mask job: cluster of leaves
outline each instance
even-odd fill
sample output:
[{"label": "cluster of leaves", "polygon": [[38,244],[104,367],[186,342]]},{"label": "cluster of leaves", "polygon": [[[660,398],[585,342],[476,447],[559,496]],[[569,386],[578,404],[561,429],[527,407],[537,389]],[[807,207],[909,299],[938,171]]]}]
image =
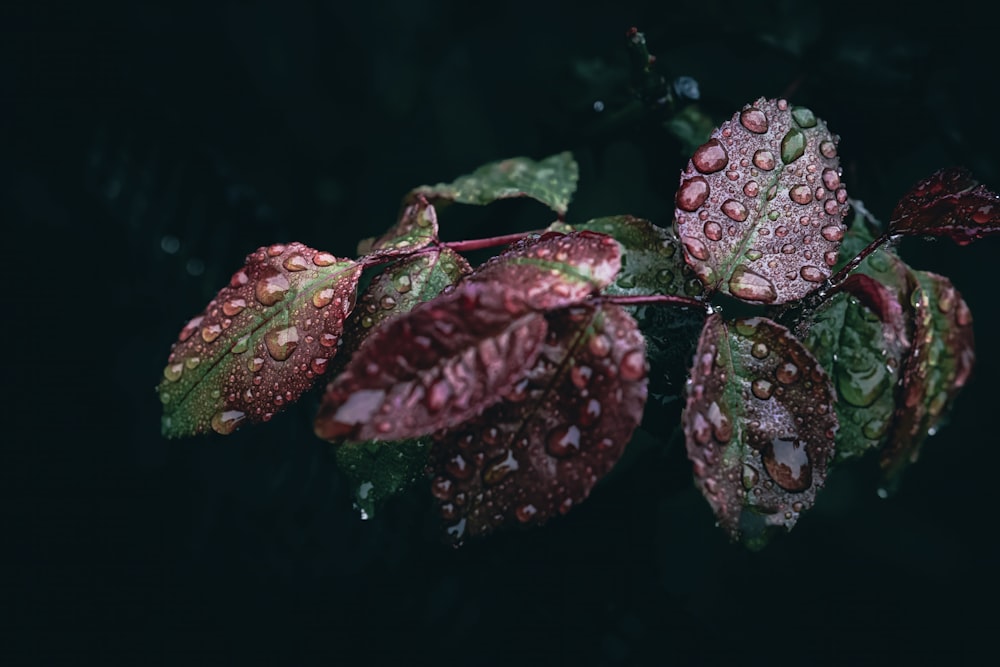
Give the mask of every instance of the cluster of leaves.
[{"label": "cluster of leaves", "polygon": [[[999,198],[956,169],[937,173],[901,200],[885,233],[875,238],[860,217],[850,229],[843,223],[850,207],[838,164],[836,138],[810,110],[762,98],[747,106],[698,147],[681,176],[672,230],[626,215],[571,225],[563,221],[577,180],[577,166],[568,152],[537,162],[521,157],[490,164],[449,184],[418,187],[406,196],[398,222],[381,237],[361,243],[358,259],[339,258],[292,242],[256,250],[200,315],[187,322],[172,350],[159,387],[165,436],[231,432],[244,423],[266,422],[327,374],[331,376],[315,421],[315,434],[336,445],[338,461],[355,483],[357,502],[364,514],[426,474],[448,539],[456,543],[510,525],[538,525],[582,502],[619,459],[642,419],[651,380],[657,398],[674,389],[687,402],[681,419],[696,481],[728,534],[753,546],[763,544],[774,527],[791,528],[815,498],[833,464],[877,449],[890,482],[915,457],[924,438],[938,428],[972,369],[974,357],[970,311],[947,278],[911,269],[883,245],[897,234],[948,235],[962,244],[1000,229]],[[548,231],[518,235],[502,253],[473,269],[459,252],[510,242],[510,237],[446,244],[439,239],[436,204],[485,204],[506,197],[531,197],[560,216]],[[677,351],[691,348],[673,341],[683,329],[649,310],[672,304],[678,320],[701,328],[687,385],[673,388],[659,381]],[[760,307],[757,316],[727,321],[709,303],[719,293]]]}]

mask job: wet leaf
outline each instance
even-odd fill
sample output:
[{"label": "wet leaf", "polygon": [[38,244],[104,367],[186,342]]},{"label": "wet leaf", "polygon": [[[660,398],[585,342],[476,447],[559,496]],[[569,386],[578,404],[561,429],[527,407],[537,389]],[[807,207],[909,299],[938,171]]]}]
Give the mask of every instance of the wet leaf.
[{"label": "wet leaf", "polygon": [[506,526],[542,524],[555,515],[565,513],[585,499],[596,482],[614,466],[641,418],[646,396],[646,367],[642,336],[632,318],[617,305],[574,307],[548,314],[549,334],[538,360],[501,402],[486,410],[479,418],[439,435],[431,450],[432,492],[438,500],[448,539],[457,543],[470,536],[481,536]]},{"label": "wet leaf", "polygon": [[773,527],[792,528],[802,512],[814,505],[816,492],[824,483],[828,461],[833,454],[837,420],[833,409],[834,395],[832,383],[816,359],[785,327],[764,318],[743,319],[728,323],[716,314],[708,317],[696,351],[686,407],[682,419],[686,437],[688,454],[694,465],[695,481],[728,534],[755,548],[765,544]]},{"label": "wet leaf", "polygon": [[337,350],[345,319],[354,306],[361,265],[296,243],[261,248],[247,257],[246,263],[208,305],[203,313],[186,324],[172,349],[158,389],[164,408],[161,431],[170,438],[212,431],[228,435],[241,424],[267,421],[277,412],[294,401],[322,375]]},{"label": "wet leaf", "polygon": [[367,337],[388,319],[410,311],[418,304],[436,297],[447,287],[455,284],[472,270],[467,261],[460,255],[445,247],[432,249],[401,259],[390,265],[374,278],[358,299],[356,308],[346,322],[341,351],[341,359],[349,360]]},{"label": "wet leaf", "polygon": [[394,442],[369,441],[358,443],[345,443],[337,447],[336,456],[337,466],[348,478],[354,493],[355,503],[365,519],[374,517],[378,508],[388,499],[409,489],[416,482],[424,479],[428,459],[429,443],[424,438]]},{"label": "wet leaf", "polygon": [[442,183],[432,186],[421,186],[413,190],[406,200],[412,201],[421,194],[432,203],[442,201],[466,204],[485,205],[500,199],[528,197],[543,203],[561,216],[566,213],[570,199],[575,191],[578,178],[578,167],[571,153],[565,152],[537,161],[524,157],[511,158],[482,166],[469,175],[462,176],[450,183]]},{"label": "wet leaf", "polygon": [[510,290],[520,298],[527,307],[537,310],[551,310],[577,303],[588,296],[599,292],[613,281],[621,266],[621,249],[617,242],[607,235],[586,231],[566,233],[548,232],[539,236],[530,236],[511,245],[509,249],[478,267],[467,280],[478,283],[493,282],[511,286]]},{"label": "wet leaf", "polygon": [[[438,226],[435,208],[427,202],[426,198],[417,195],[411,203],[405,205],[399,221],[383,235],[374,240],[369,248],[360,254],[369,254],[377,256],[400,256],[425,247],[438,240]],[[359,252],[364,247],[359,245]]]},{"label": "wet leaf", "polygon": [[849,279],[857,290],[869,295],[866,303],[847,292],[834,296],[815,313],[809,333],[803,342],[830,376],[837,391],[836,411],[840,426],[836,438],[836,459],[840,461],[858,457],[885,444],[894,418],[896,403],[896,386],[900,376],[900,368],[909,349],[909,337],[906,332],[901,308],[892,291],[868,276],[854,275]]},{"label": "wet leaf", "polygon": [[836,148],[837,138],[808,109],[790,106],[786,101],[760,98],[712,133],[712,138],[696,150],[682,176],[676,196],[676,228],[688,262],[710,291],[719,291],[749,302],[782,303],[802,298],[830,276],[845,229],[842,221],[848,210],[847,194],[841,180]]},{"label": "wet leaf", "polygon": [[316,435],[326,440],[399,440],[423,435],[467,421],[500,399],[536,361],[547,331],[544,316],[526,307],[515,289],[498,283],[471,283],[415,307],[412,311],[385,323],[371,334],[352,359],[346,370],[329,385],[315,423]]},{"label": "wet leaf", "polygon": [[948,236],[960,245],[965,245],[975,240],[1000,233],[1000,196],[978,183],[967,170],[956,168],[948,168],[937,172],[920,182],[899,201],[891,216],[889,231],[893,234]]},{"label": "wet leaf", "polygon": [[914,318],[913,346],[902,367],[902,383],[890,440],[882,452],[881,463],[889,486],[896,486],[901,470],[917,459],[922,444],[928,435],[936,433],[946,417],[958,392],[970,376],[975,358],[972,319],[968,306],[947,278],[925,271],[913,271],[913,290],[909,299]]}]

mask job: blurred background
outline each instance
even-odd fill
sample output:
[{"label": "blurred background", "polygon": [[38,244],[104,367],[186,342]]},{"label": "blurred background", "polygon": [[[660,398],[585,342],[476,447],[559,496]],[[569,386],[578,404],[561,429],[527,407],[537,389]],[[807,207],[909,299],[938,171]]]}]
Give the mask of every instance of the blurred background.
[{"label": "blurred background", "polygon": [[[328,448],[312,436],[315,392],[271,422],[233,435],[168,442],[160,437],[156,385],[175,335],[258,245],[293,239],[343,256],[394,222],[401,196],[413,186],[447,180],[501,157],[574,151],[582,176],[568,221],[628,212],[668,227],[685,150],[654,105],[636,107],[624,32],[638,25],[667,80],[689,75],[699,83],[699,110],[718,123],[755,98],[783,96],[811,108],[839,135],[846,187],[883,221],[907,187],[942,166],[964,164],[994,190],[999,190],[995,37],[975,14],[951,3],[928,15],[909,8],[876,14],[871,3],[728,2],[502,3],[440,1],[312,2],[4,3],[0,31],[0,180],[4,229],[5,350],[0,486],[4,564],[0,594],[0,662],[7,664],[358,664],[712,664],[720,661],[861,664],[974,659],[995,632],[998,553],[991,491],[1000,461],[995,423],[996,239],[960,249],[948,241],[903,243],[901,253],[912,266],[949,275],[975,313],[979,360],[950,425],[929,441],[895,497],[879,499],[874,462],[836,470],[818,502],[794,530],[757,554],[728,543],[694,485],[680,444],[655,441],[579,508],[539,530],[500,534],[457,550],[440,545],[422,492],[362,522]],[[517,201],[441,213],[443,236],[449,240],[536,229],[552,221],[543,206]]]}]

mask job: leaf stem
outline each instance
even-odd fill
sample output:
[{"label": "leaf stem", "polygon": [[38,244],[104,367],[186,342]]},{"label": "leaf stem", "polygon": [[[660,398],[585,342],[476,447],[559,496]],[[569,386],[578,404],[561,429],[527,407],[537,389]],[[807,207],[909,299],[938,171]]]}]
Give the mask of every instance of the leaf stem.
[{"label": "leaf stem", "polygon": [[651,304],[671,304],[695,307],[704,310],[708,309],[706,303],[697,299],[686,297],[670,295],[637,295],[603,296],[599,299],[606,303],[611,303],[624,306],[631,306]]},{"label": "leaf stem", "polygon": [[486,238],[461,241],[443,242],[440,245],[448,248],[456,252],[465,252],[495,247],[509,244],[518,241],[530,234],[537,233],[542,233],[542,231],[536,231],[534,232],[525,232],[492,237]]}]

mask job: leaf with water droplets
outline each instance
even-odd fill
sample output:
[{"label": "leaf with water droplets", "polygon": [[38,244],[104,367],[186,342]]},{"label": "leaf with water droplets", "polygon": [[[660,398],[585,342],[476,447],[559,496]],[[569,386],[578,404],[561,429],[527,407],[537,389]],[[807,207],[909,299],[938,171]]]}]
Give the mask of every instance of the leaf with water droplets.
[{"label": "leaf with water droplets", "polygon": [[831,381],[816,359],[785,327],[763,317],[726,322],[715,313],[707,319],[696,353],[682,422],[686,436],[688,456],[694,464],[695,481],[728,534],[754,548],[762,546],[776,527],[792,528],[802,512],[814,505],[816,492],[825,481],[828,460],[832,457],[838,421],[833,409],[834,393]]},{"label": "leaf with water droplets", "polygon": [[265,421],[294,401],[324,373],[337,350],[345,319],[354,306],[361,265],[296,243],[261,248],[247,257],[247,262],[208,305],[203,313],[186,324],[172,349],[158,389],[163,408],[162,432],[170,438],[212,431],[228,435],[241,424]]},{"label": "leaf with water droplets", "polygon": [[409,203],[422,195],[433,203],[441,201],[466,204],[483,205],[502,199],[522,197],[528,197],[543,203],[561,216],[565,214],[578,180],[578,167],[571,153],[565,152],[537,161],[522,156],[484,165],[472,173],[461,177],[450,183],[442,183],[432,186],[421,186],[413,190],[406,198]]},{"label": "leaf with water droplets", "polygon": [[432,493],[437,498],[449,541],[457,543],[469,536],[482,536],[504,526],[539,525],[585,500],[593,486],[614,466],[641,418],[646,397],[646,367],[643,339],[633,319],[619,306],[606,304],[602,306],[578,306],[548,314],[549,334],[537,362],[501,400],[478,418],[438,435],[431,451]]},{"label": "leaf with water droplets", "polygon": [[349,442],[338,446],[336,452],[337,466],[347,477],[353,490],[355,503],[366,518],[374,517],[377,509],[388,499],[407,490],[424,477],[428,459],[429,444],[426,439],[412,439],[395,442],[368,441],[357,443]]},{"label": "leaf with water droplets", "polygon": [[[831,377],[837,393],[836,411],[840,425],[835,441],[837,461],[859,457],[870,450],[879,448],[887,440],[896,405],[895,389],[900,376],[901,365],[909,349],[909,337],[904,326],[903,313],[893,291],[868,276],[855,274],[844,284],[848,289],[826,301],[814,315],[804,343]],[[861,293],[863,301],[851,293]]]},{"label": "leaf with water droplets", "polygon": [[913,281],[910,302],[914,319],[913,346],[902,367],[902,381],[891,436],[881,455],[881,465],[890,488],[898,483],[900,473],[910,463],[916,461],[922,444],[928,435],[935,433],[944,421],[958,392],[970,376],[975,359],[974,342],[971,312],[962,297],[947,278],[930,272],[912,271]]},{"label": "leaf with water droplets", "polygon": [[315,422],[315,434],[326,440],[398,440],[424,435],[469,420],[500,399],[536,361],[547,331],[544,316],[525,306],[514,286],[492,283],[468,283],[383,324],[366,339],[345,370],[329,385]]},{"label": "leaf with water droplets", "polygon": [[367,337],[388,319],[410,311],[418,304],[434,298],[447,287],[458,283],[461,278],[471,272],[471,267],[461,255],[446,247],[440,247],[426,250],[413,256],[400,259],[388,266],[370,282],[357,301],[357,306],[345,324],[343,340],[339,359],[343,360],[342,369]]},{"label": "leaf with water droplets", "polygon": [[675,225],[688,262],[710,291],[719,291],[749,302],[776,304],[800,299],[828,278],[837,259],[837,250],[844,233],[843,219],[848,210],[847,195],[841,179],[836,147],[837,138],[808,109],[793,107],[784,100],[760,100],[748,106],[712,133],[712,138],[696,150],[682,176],[676,196]]},{"label": "leaf with water droplets", "polygon": [[889,233],[896,234],[947,236],[960,245],[965,245],[975,240],[1000,233],[1000,196],[978,183],[966,169],[948,168],[936,172],[916,185],[899,201],[892,214],[889,225]]},{"label": "leaf with water droplets", "polygon": [[621,268],[621,249],[618,243],[608,235],[585,231],[566,234],[555,232],[529,236],[511,245],[507,250],[480,266],[467,278],[467,282],[503,284],[529,307],[536,310],[553,310],[577,303],[588,296],[598,293],[613,281]]},{"label": "leaf with water droplets", "polygon": [[[378,256],[396,256],[408,254],[430,245],[438,239],[438,223],[435,209],[424,196],[417,195],[412,201],[405,205],[399,221],[384,234],[373,241],[363,254]],[[359,252],[364,247],[359,245]]]}]

